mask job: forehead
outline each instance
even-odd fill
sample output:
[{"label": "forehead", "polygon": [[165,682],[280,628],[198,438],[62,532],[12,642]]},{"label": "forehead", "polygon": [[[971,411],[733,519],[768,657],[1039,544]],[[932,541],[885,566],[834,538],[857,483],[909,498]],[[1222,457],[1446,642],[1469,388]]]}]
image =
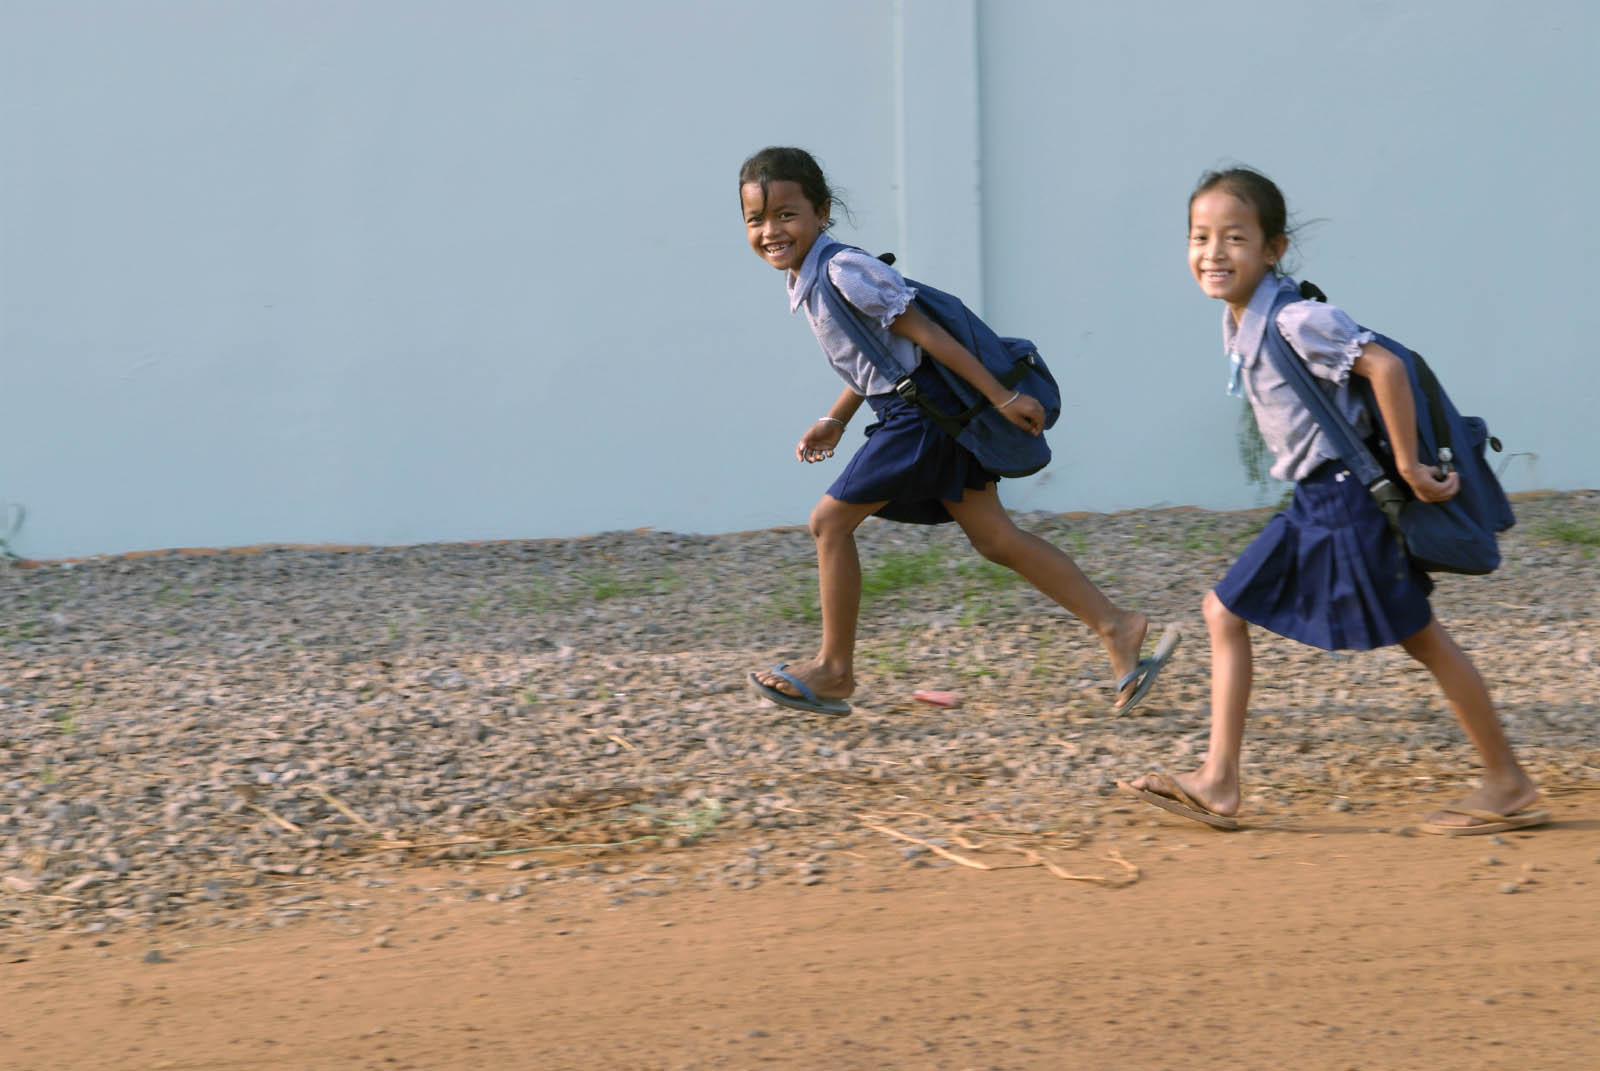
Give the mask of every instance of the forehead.
[{"label": "forehead", "polygon": [[791,207],[801,205],[810,205],[799,183],[788,180],[769,180],[765,193],[760,183],[752,182],[743,184],[740,188],[741,202],[747,212],[754,211],[761,211],[767,208]]},{"label": "forehead", "polygon": [[1259,214],[1252,205],[1225,189],[1215,188],[1206,191],[1194,198],[1190,208],[1191,225],[1198,226],[1259,228]]}]

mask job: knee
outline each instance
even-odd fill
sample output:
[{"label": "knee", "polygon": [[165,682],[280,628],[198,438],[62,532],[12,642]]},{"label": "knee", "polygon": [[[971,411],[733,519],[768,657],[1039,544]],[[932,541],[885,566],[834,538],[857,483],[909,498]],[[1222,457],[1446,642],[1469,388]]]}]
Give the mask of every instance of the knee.
[{"label": "knee", "polygon": [[1243,629],[1243,619],[1227,608],[1213,590],[1206,593],[1202,606],[1203,617],[1212,632]]},{"label": "knee", "polygon": [[1012,528],[988,528],[980,531],[968,531],[967,535],[974,550],[984,558],[989,561],[1002,566],[1015,568],[1018,529]]},{"label": "knee", "polygon": [[827,498],[823,498],[813,509],[808,520],[808,528],[814,540],[820,544],[849,534],[853,529],[853,525],[847,525],[837,509],[831,508],[833,503]]}]

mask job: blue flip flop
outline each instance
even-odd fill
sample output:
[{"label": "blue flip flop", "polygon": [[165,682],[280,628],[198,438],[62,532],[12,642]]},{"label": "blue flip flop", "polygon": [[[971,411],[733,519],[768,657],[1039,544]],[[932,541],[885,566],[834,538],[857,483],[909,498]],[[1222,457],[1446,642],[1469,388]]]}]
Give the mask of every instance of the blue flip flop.
[{"label": "blue flip flop", "polygon": [[852,709],[848,703],[842,700],[823,699],[817,696],[813,690],[792,675],[784,672],[788,663],[773,666],[771,672],[794,686],[801,694],[797,696],[787,694],[760,681],[753,672],[749,676],[750,682],[760,695],[783,706],[808,712],[838,715],[850,713]]},{"label": "blue flip flop", "polygon": [[1124,713],[1134,708],[1152,688],[1158,675],[1173,653],[1181,640],[1181,633],[1176,625],[1169,625],[1164,631],[1150,658],[1141,658],[1135,667],[1118,680],[1116,690],[1117,696],[1132,683],[1138,681],[1137,686],[1124,705],[1112,707],[1115,712]]}]

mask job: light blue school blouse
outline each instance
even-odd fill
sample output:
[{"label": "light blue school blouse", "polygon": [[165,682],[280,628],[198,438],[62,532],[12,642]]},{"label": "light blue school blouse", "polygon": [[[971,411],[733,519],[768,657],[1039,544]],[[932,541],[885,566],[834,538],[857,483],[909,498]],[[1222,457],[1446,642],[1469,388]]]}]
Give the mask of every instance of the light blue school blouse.
[{"label": "light blue school blouse", "polygon": [[[1238,357],[1239,382],[1252,407],[1265,444],[1276,458],[1270,473],[1275,479],[1299,482],[1326,460],[1339,458],[1337,452],[1293,388],[1264,353],[1268,317],[1274,302],[1284,289],[1298,293],[1298,283],[1292,278],[1269,273],[1258,285],[1237,325],[1226,306],[1223,311],[1223,348],[1231,362]],[[1280,309],[1276,323],[1293,350],[1300,356],[1338,409],[1364,438],[1373,430],[1371,420],[1352,392],[1348,378],[1363,346],[1376,338],[1372,332],[1360,328],[1341,308],[1318,301],[1295,301]]]},{"label": "light blue school blouse", "polygon": [[[891,333],[888,328],[907,308],[917,293],[894,268],[861,251],[847,249],[835,255],[828,265],[829,277],[847,302],[873,321],[869,326],[908,372],[918,366],[922,351],[910,340]],[[839,243],[824,232],[817,238],[798,272],[791,272],[787,281],[791,313],[801,308],[830,364],[855,392],[864,396],[893,392],[894,384],[853,344],[842,328],[832,322],[817,286],[821,254]]]}]

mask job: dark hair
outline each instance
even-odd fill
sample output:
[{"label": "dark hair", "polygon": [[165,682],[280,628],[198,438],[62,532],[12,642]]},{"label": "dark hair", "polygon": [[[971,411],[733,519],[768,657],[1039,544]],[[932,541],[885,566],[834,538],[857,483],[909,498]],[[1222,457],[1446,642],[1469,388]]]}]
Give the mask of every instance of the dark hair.
[{"label": "dark hair", "polygon": [[739,173],[739,187],[758,183],[765,198],[773,181],[788,181],[796,183],[816,211],[820,214],[826,206],[832,205],[848,215],[848,210],[836,189],[830,187],[819,164],[808,151],[794,147],[770,146],[751,156],[742,163]]},{"label": "dark hair", "polygon": [[1249,167],[1236,166],[1225,169],[1208,171],[1202,175],[1189,199],[1188,205],[1191,216],[1193,203],[1202,194],[1219,189],[1237,198],[1255,209],[1266,242],[1269,246],[1280,238],[1284,240],[1286,254],[1295,229],[1289,222],[1284,196],[1274,182],[1263,174]]}]

